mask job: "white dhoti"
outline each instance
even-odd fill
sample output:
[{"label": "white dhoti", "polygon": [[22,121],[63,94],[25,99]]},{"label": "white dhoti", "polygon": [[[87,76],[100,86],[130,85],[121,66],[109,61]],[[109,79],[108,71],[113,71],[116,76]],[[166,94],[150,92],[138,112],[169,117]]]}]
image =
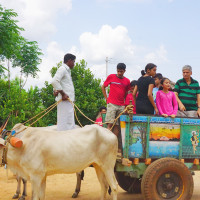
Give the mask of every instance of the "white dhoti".
[{"label": "white dhoti", "polygon": [[68,101],[64,101],[60,102],[57,106],[57,130],[60,131],[70,130],[75,128],[74,112],[72,104]]}]

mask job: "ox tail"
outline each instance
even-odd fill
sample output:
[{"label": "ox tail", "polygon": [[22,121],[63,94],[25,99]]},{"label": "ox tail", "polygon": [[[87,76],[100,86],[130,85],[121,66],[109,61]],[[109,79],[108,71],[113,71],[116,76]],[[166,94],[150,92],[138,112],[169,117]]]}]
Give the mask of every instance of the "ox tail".
[{"label": "ox tail", "polygon": [[84,178],[84,170],[82,170],[81,173],[81,180],[85,179]]}]

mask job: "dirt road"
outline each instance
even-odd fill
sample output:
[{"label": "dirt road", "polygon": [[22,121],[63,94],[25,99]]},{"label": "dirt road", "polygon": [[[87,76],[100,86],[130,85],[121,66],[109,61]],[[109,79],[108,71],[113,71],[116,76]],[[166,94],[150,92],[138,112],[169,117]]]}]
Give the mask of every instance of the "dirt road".
[{"label": "dirt road", "polygon": [[[55,175],[47,177],[46,200],[72,200],[71,196],[74,192],[76,181],[76,174],[66,174],[68,175],[58,174],[60,175]],[[93,168],[87,168],[85,171],[85,175],[84,180],[82,183],[81,191],[77,200],[99,200],[100,196],[100,186]],[[10,171],[8,171],[8,177],[7,179],[6,170],[0,167],[0,200],[11,200],[16,190],[16,181],[14,177]],[[123,190],[119,186],[118,195],[118,200],[142,200],[142,195],[135,195],[129,194]],[[193,176],[194,180],[194,192],[192,200],[200,200],[200,172],[196,172],[196,176]],[[28,195],[27,200],[31,200],[31,186],[28,182]],[[107,200],[111,200],[111,196],[107,196]]]}]

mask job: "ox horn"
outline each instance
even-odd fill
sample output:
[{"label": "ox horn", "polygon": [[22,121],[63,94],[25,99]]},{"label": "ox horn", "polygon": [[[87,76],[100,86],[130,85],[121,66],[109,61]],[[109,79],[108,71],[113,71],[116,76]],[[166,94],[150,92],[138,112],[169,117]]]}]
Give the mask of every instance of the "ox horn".
[{"label": "ox horn", "polygon": [[10,117],[10,114],[9,114],[5,121],[0,128],[0,135],[2,132],[6,127]]}]

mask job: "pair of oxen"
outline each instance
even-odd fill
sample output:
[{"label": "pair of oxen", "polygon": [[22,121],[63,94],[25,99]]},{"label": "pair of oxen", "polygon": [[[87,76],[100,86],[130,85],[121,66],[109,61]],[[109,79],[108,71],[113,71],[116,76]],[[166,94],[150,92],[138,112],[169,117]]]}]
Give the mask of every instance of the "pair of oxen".
[{"label": "pair of oxen", "polygon": [[30,180],[32,187],[32,200],[45,200],[46,177],[49,175],[63,173],[77,173],[77,185],[73,197],[77,197],[80,190],[81,182],[81,178],[84,176],[82,170],[91,165],[95,168],[97,176],[101,186],[101,194],[100,198],[101,200],[105,199],[109,186],[111,188],[113,200],[117,200],[117,182],[115,178],[114,171],[118,147],[118,141],[116,136],[112,132],[105,128],[95,125],[88,125],[84,127],[66,131],[56,131],[55,126],[49,127],[26,127],[21,124],[16,124],[13,128],[17,134],[15,137],[19,137],[23,143],[22,147],[16,148],[8,143],[6,146],[6,141],[2,138],[0,138],[0,159],[3,154],[3,150],[6,150],[7,154],[7,166],[18,178],[18,186],[14,198],[19,198],[21,180],[23,177],[24,190],[19,200],[24,200],[26,195],[26,180]]}]

